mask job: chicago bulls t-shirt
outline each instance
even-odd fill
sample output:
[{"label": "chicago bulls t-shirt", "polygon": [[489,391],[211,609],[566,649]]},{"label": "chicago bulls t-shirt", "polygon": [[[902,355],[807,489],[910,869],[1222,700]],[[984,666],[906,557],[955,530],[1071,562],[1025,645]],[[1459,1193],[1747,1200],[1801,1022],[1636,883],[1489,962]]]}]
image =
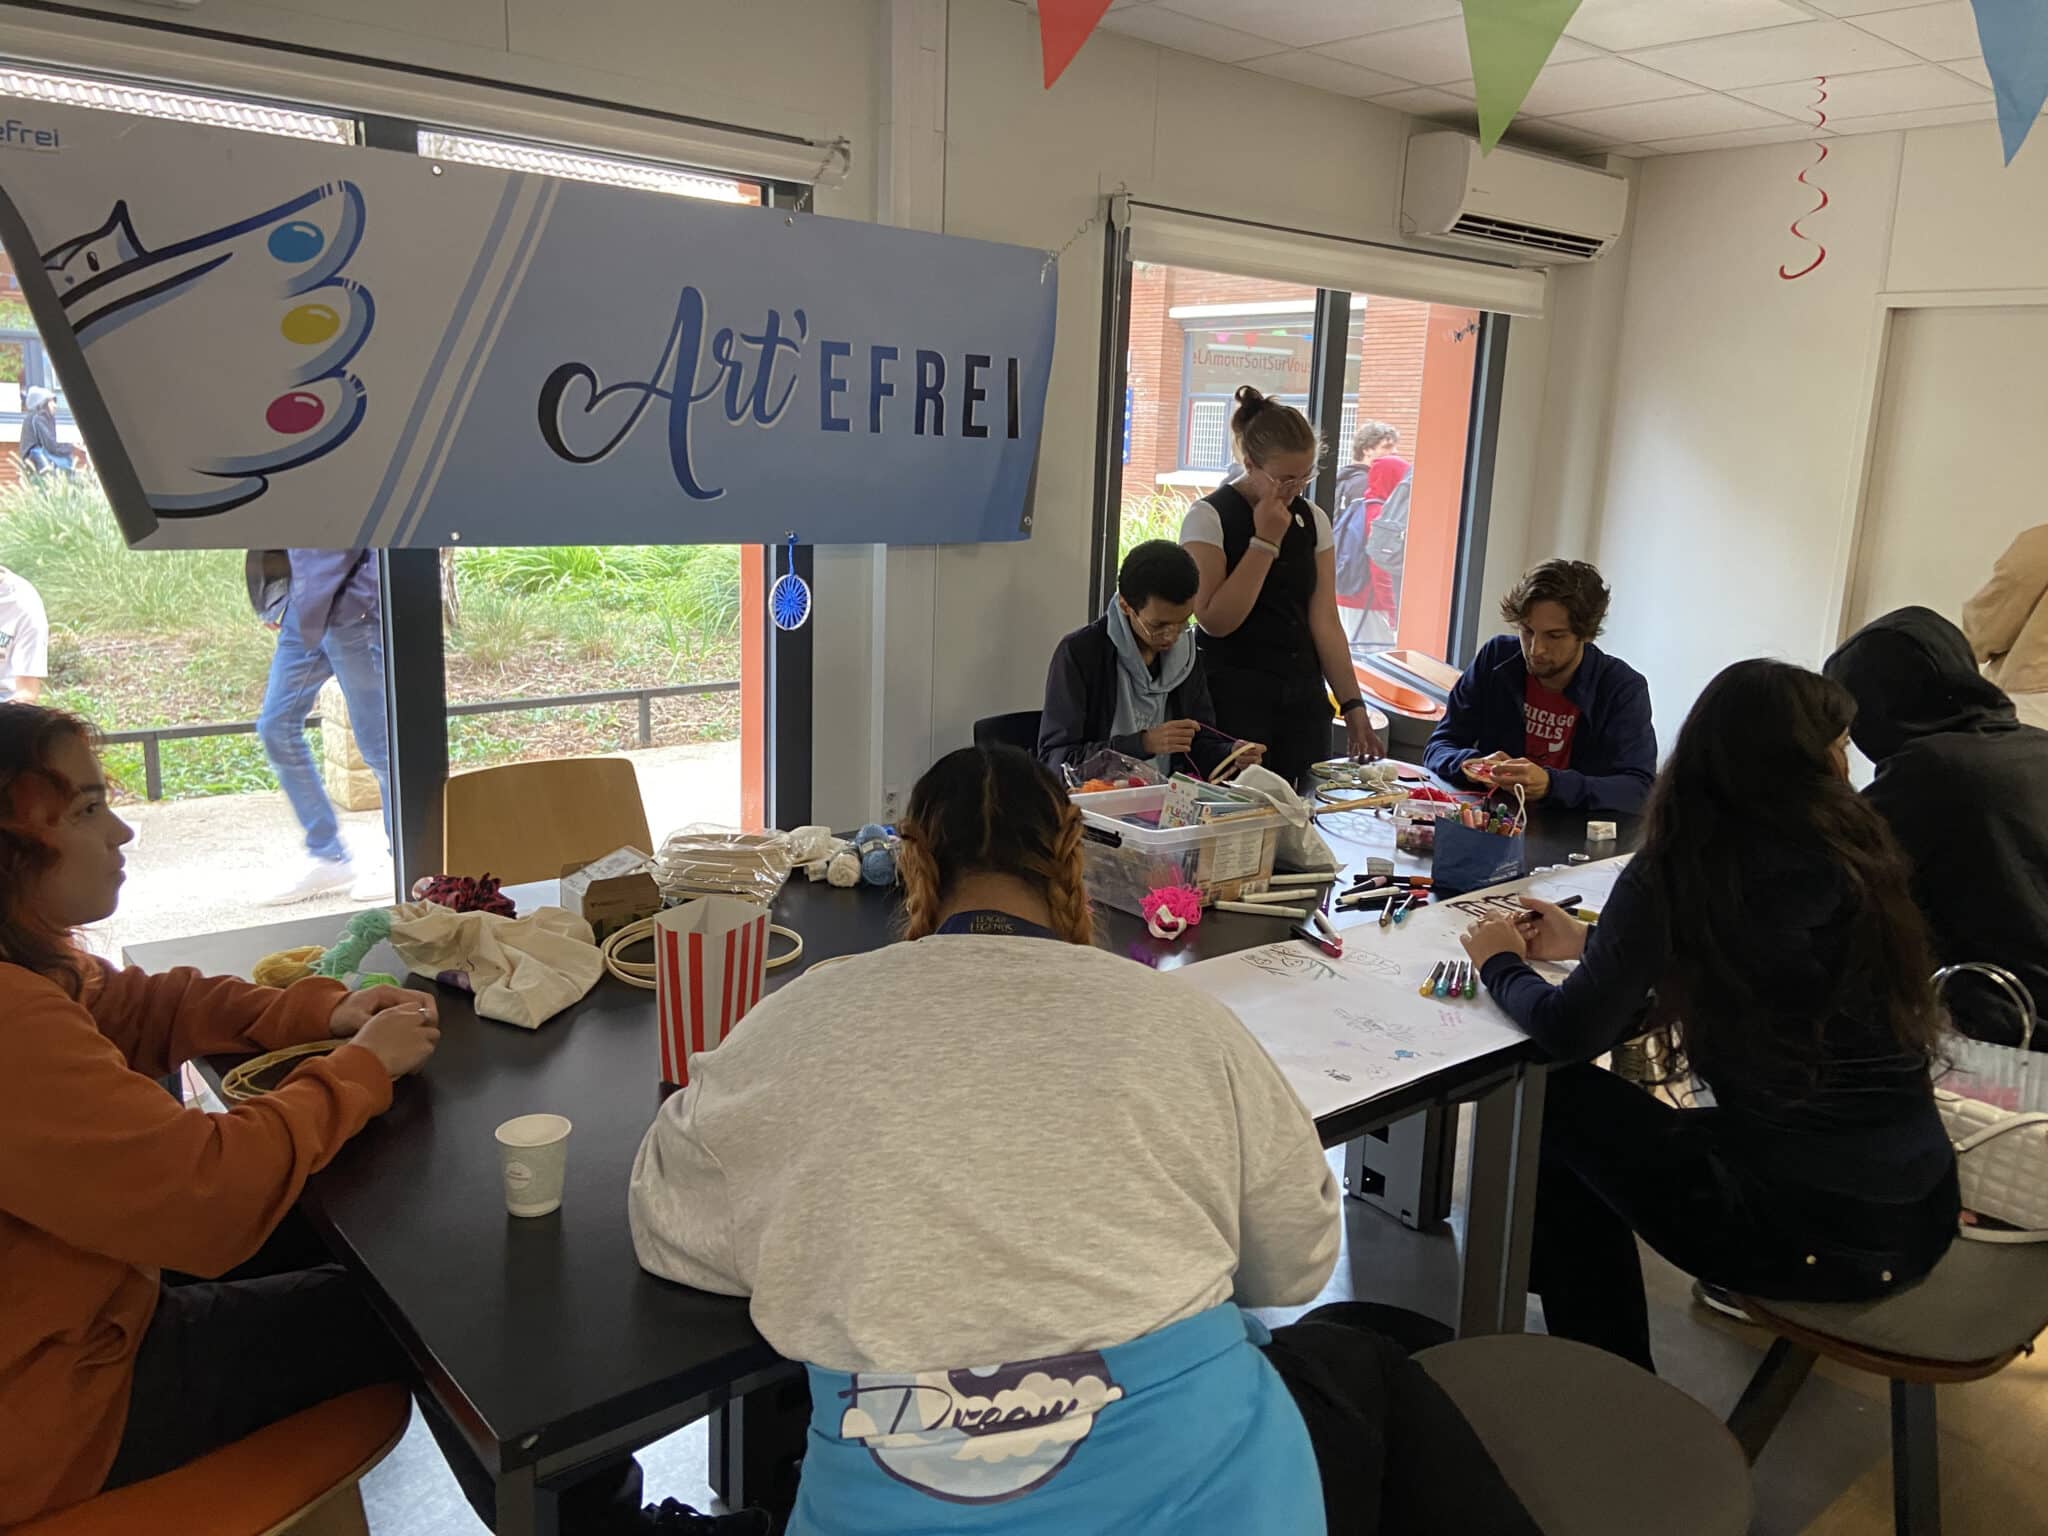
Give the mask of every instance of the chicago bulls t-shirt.
[{"label": "chicago bulls t-shirt", "polygon": [[1579,706],[1564,695],[1547,688],[1531,674],[1526,680],[1524,704],[1525,734],[1524,756],[1531,762],[1546,769],[1564,769],[1570,766],[1572,739],[1581,712]]}]

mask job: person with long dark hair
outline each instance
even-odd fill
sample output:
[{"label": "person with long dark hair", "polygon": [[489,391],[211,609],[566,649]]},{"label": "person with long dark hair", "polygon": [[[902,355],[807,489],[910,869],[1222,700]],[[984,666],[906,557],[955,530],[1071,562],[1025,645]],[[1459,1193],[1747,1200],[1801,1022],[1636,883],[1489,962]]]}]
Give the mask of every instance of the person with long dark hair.
[{"label": "person with long dark hair", "polygon": [[[1643,842],[1593,928],[1542,902],[1532,923],[1479,922],[1463,940],[1493,998],[1563,1066],[1549,1074],[1531,1282],[1551,1333],[1588,1342],[1654,1369],[1636,1236],[1702,1281],[1761,1298],[1838,1301],[1878,1298],[1925,1276],[1956,1232],[1960,1204],[1953,1152],[1933,1101],[1930,1074],[1940,1028],[1927,941],[1903,859],[1881,816],[1847,783],[1846,750],[1855,705],[1842,687],[1798,666],[1756,659],[1728,667],[1701,693],[1651,793]],[[1647,1025],[1654,1031],[1666,1083],[1706,1085],[1713,1107],[1679,1108],[1587,1063]],[[1579,962],[1562,986],[1549,985],[1526,960]]]},{"label": "person with long dark hair", "polygon": [[750,1300],[754,1323],[783,1356],[807,1363],[813,1412],[790,1531],[798,1536],[906,1536],[910,1533],[1247,1532],[1466,1531],[1535,1536],[1535,1530],[1459,1412],[1414,1362],[1377,1334],[1318,1314],[1271,1334],[1237,1308],[1307,1303],[1329,1278],[1339,1246],[1338,1192],[1310,1117],[1271,1059],[1226,1008],[1180,981],[1092,947],[1079,814],[1045,766],[1016,749],[971,747],[945,756],[916,784],[900,829],[906,941],[799,978],[760,1003],[717,1049],[692,1058],[690,1084],[663,1106],[638,1155],[628,1199],[638,1257],[654,1274]]},{"label": "person with long dark hair", "polygon": [[[334,1265],[215,1283],[168,1283],[163,1270],[215,1278],[253,1258],[288,1214],[305,1180],[391,1102],[393,1080],[420,1067],[439,1038],[433,997],[388,986],[348,993],[339,982],[314,978],[280,990],[180,970],[161,975],[113,968],[82,951],[72,932],[115,911],[131,829],[116,816],[85,722],[29,703],[0,708],[0,1071],[10,1102],[0,1121],[0,1266],[9,1300],[0,1310],[0,1420],[25,1432],[0,1434],[0,1527],[156,1475],[327,1398],[395,1376],[399,1354],[352,1282]],[[197,1054],[258,1051],[337,1037],[347,1044],[298,1068],[277,1090],[218,1115],[180,1105],[154,1080]]]},{"label": "person with long dark hair", "polygon": [[1238,390],[1230,428],[1246,473],[1188,508],[1179,536],[1200,570],[1195,610],[1218,726],[1233,737],[1265,744],[1264,766],[1296,784],[1331,751],[1334,696],[1354,757],[1376,757],[1382,748],[1360,690],[1336,601],[1334,537],[1329,516],[1303,494],[1314,475],[1319,446],[1315,431],[1301,412],[1246,385]]}]

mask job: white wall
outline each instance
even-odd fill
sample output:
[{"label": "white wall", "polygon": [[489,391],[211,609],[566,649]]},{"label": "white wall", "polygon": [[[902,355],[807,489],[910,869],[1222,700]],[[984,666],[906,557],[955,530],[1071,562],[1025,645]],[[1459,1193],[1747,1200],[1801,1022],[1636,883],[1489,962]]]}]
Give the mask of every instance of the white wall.
[{"label": "white wall", "polygon": [[[1094,37],[1052,92],[1041,89],[1036,15],[1014,0],[514,0],[209,0],[194,22],[245,39],[311,45],[801,136],[852,140],[854,168],[845,186],[820,195],[820,213],[887,220],[1051,249],[1062,246],[1118,183],[1147,200],[1344,236],[1394,240],[1406,118],[1379,108],[1104,33]],[[1029,542],[878,553],[864,546],[818,553],[815,813],[839,825],[863,820],[942,751],[966,742],[976,716],[1037,704],[1052,643],[1087,617],[1103,245],[1093,230],[1060,263],[1059,329]],[[1523,562],[1551,374],[1547,323],[1521,320],[1513,325],[1489,547],[1489,587],[1499,587]],[[204,84],[215,45],[190,41],[191,83]],[[97,10],[161,20],[162,8],[105,0]]]},{"label": "white wall", "polygon": [[[1814,152],[1804,143],[1654,159],[1640,173],[1599,517],[1586,542],[1617,590],[1611,644],[1650,675],[1662,737],[1668,742],[1700,687],[1729,660],[1767,653],[1815,665],[1841,637],[1839,611],[1850,568],[1869,417],[1876,397],[1879,294],[1951,295],[2048,286],[2048,149],[2040,133],[2010,168],[2002,166],[1995,126],[1987,123],[1836,139],[1815,179],[1830,192],[1830,206],[1806,226],[1827,245],[1828,258],[1811,276],[1785,282],[1777,269],[1809,259],[1785,228],[1812,200],[1793,178]],[[2014,530],[2040,518],[2040,504],[2011,509]]]}]

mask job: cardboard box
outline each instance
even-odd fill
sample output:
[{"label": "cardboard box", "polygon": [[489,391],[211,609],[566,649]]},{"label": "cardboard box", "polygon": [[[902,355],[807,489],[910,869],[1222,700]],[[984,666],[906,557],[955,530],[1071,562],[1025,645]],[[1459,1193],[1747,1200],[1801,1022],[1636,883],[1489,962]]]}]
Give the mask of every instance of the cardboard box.
[{"label": "cardboard box", "polygon": [[595,860],[566,866],[562,874],[559,904],[589,924],[598,942],[629,924],[654,915],[662,909],[662,895],[653,875],[654,861],[650,854],[632,847],[622,847]]}]

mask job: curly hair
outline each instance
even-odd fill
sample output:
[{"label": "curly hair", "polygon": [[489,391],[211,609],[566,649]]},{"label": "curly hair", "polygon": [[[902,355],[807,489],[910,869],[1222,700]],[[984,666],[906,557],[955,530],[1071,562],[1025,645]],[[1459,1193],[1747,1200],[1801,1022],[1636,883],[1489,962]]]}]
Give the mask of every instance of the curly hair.
[{"label": "curly hair", "polygon": [[917,939],[936,931],[947,901],[963,875],[979,873],[1010,875],[1041,888],[1050,910],[1053,930],[1064,941],[1086,945],[1092,940],[1092,911],[1084,884],[1081,815],[1050,772],[1032,756],[1012,747],[967,747],[948,754],[925,773],[914,788],[900,832],[898,867],[905,889],[905,938]]},{"label": "curly hair", "polygon": [[86,972],[85,960],[67,933],[37,912],[32,899],[34,888],[58,857],[35,827],[71,800],[75,787],[51,765],[58,744],[70,738],[92,745],[97,736],[90,724],[76,716],[38,705],[12,702],[0,705],[0,961],[31,970],[56,982],[79,997]]},{"label": "curly hair", "polygon": [[1504,597],[1499,608],[1504,622],[1513,627],[1523,623],[1532,607],[1541,602],[1556,602],[1565,608],[1574,636],[1583,641],[1595,640],[1603,630],[1612,595],[1596,567],[1587,562],[1555,559],[1545,562],[1526,573]]}]

